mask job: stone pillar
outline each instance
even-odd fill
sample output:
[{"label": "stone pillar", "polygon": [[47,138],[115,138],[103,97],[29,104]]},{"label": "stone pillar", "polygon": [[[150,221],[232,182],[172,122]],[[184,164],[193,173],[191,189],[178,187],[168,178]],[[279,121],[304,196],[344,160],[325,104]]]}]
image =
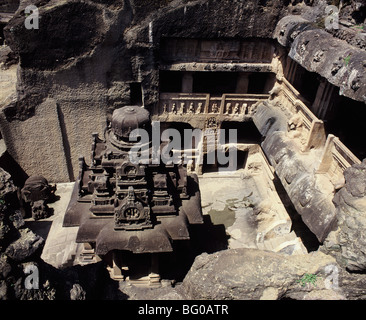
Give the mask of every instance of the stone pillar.
[{"label": "stone pillar", "polygon": [[332,103],[332,99],[334,91],[334,86],[330,84],[327,80],[323,79],[320,82],[316,95],[316,97],[314,101],[311,109],[314,114],[320,119],[324,119],[328,111],[328,110]]},{"label": "stone pillar", "polygon": [[150,286],[154,286],[155,285],[160,284],[159,265],[159,259],[158,254],[154,253],[152,253],[151,256],[151,267],[149,277]]},{"label": "stone pillar", "polygon": [[193,73],[191,72],[183,72],[182,81],[182,93],[192,93],[193,89]]},{"label": "stone pillar", "polygon": [[246,60],[249,62],[253,62],[251,61],[256,60],[255,58],[255,54],[256,50],[255,46],[256,42],[255,44],[252,40],[248,45],[247,47]]},{"label": "stone pillar", "polygon": [[288,79],[289,72],[291,65],[292,58],[291,60],[291,58],[287,56],[285,60],[285,64],[284,73],[285,78]]},{"label": "stone pillar", "polygon": [[323,79],[322,78],[319,84],[315,99],[312,105],[311,109],[313,113],[317,116],[318,116],[320,107],[321,106],[321,102],[324,92],[326,84],[326,81]]},{"label": "stone pillar", "polygon": [[286,79],[292,84],[294,83],[295,78],[297,70],[298,64],[293,60],[289,57],[287,57],[286,62],[286,66],[284,70],[284,74]]},{"label": "stone pillar", "polygon": [[248,92],[249,81],[249,77],[250,73],[244,72],[240,72],[238,75],[236,89],[236,93],[239,93],[244,94]]},{"label": "stone pillar", "polygon": [[297,66],[298,66],[296,62],[290,58],[288,58],[288,62],[286,68],[286,78],[292,85],[294,82],[297,70]]},{"label": "stone pillar", "polygon": [[327,138],[325,146],[322,153],[320,164],[316,172],[317,173],[326,173],[329,169],[333,160],[332,154],[333,142],[336,137],[332,134],[329,134]]},{"label": "stone pillar", "polygon": [[276,82],[276,75],[273,73],[269,73],[267,77],[263,93],[267,94],[271,90],[272,90]]},{"label": "stone pillar", "polygon": [[327,81],[326,90],[326,91],[323,97],[322,105],[319,111],[318,117],[321,119],[325,119],[326,115],[327,115],[329,110],[333,103],[333,100],[334,86],[328,82]]},{"label": "stone pillar", "polygon": [[273,52],[272,67],[272,72],[279,76],[284,76],[285,68],[284,68],[286,65],[286,59],[289,59],[287,55],[287,53],[284,48],[276,47],[274,53]]},{"label": "stone pillar", "polygon": [[204,145],[207,141],[207,139],[205,143],[204,138],[204,133],[201,137],[201,139],[199,142],[197,147],[198,151],[197,155],[195,159],[195,165],[194,169],[195,171],[198,175],[202,174],[203,161],[204,153],[204,149],[203,151]]}]

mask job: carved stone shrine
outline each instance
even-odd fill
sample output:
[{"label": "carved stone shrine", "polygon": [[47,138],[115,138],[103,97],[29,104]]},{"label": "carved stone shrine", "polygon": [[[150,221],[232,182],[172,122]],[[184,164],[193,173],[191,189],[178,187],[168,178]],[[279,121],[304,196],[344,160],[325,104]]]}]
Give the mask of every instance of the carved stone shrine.
[{"label": "carved stone shrine", "polygon": [[[129,136],[132,130],[139,128],[147,131],[151,137],[150,115],[146,109],[136,106],[128,106],[114,110],[110,126],[106,128],[104,140],[100,139],[97,134],[93,135],[91,164],[87,165],[84,158],[80,158],[80,171],[63,223],[63,227],[79,226],[76,242],[85,244],[81,257],[83,263],[94,262],[102,259],[107,263],[112,279],[126,279],[147,285],[158,284],[160,279],[158,270],[159,254],[173,251],[173,242],[190,239],[188,224],[202,224],[203,221],[197,175],[187,173],[187,168],[180,164],[153,164],[150,158],[147,165],[130,161],[129,152],[136,143],[129,140]],[[139,271],[134,270],[134,266],[138,266]],[[149,146],[151,152],[151,142]]]}]

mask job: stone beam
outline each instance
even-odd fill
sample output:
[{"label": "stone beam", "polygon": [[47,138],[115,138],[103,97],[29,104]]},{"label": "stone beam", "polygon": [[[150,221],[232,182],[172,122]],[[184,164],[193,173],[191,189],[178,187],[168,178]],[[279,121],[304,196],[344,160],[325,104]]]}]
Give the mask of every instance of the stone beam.
[{"label": "stone beam", "polygon": [[[303,221],[316,236],[320,242],[323,242],[327,235],[335,228],[336,224],[335,206],[332,202],[333,194],[333,188],[330,182],[325,182],[318,177],[315,173],[315,169],[318,164],[316,160],[321,149],[313,149],[303,155],[298,146],[294,140],[287,135],[287,117],[282,111],[268,103],[261,103],[257,108],[253,116],[253,120],[261,134],[265,136],[262,146],[264,152],[275,171],[298,213],[301,215]],[[328,187],[323,187],[325,183]]]}]

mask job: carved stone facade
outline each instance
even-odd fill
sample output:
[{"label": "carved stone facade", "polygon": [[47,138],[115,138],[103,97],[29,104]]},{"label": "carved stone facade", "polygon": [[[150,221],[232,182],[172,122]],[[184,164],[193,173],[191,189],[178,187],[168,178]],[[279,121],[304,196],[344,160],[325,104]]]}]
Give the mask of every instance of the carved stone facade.
[{"label": "carved stone facade", "polygon": [[270,40],[261,41],[253,40],[220,40],[180,39],[165,39],[162,43],[161,49],[162,61],[171,62],[177,61],[181,62],[185,61],[208,62],[232,62],[249,63],[253,62],[266,63],[271,63],[274,50]]}]

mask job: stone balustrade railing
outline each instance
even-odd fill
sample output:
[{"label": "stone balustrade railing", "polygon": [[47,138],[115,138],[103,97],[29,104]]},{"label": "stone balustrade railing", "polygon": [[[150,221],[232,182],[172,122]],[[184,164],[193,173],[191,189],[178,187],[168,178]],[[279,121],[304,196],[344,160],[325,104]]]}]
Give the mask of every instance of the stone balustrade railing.
[{"label": "stone balustrade railing", "polygon": [[[302,140],[301,152],[307,152],[314,148],[323,148],[323,154],[316,173],[323,174],[328,173],[334,177],[339,177],[334,179],[336,185],[343,179],[343,171],[347,168],[360,161],[338,138],[331,134],[327,137],[324,129],[324,125],[323,121],[317,118],[307,106],[306,102],[295,88],[282,76],[270,94],[224,94],[218,97],[202,93],[161,93],[159,102],[155,111],[155,115],[160,116],[165,116],[175,122],[177,118],[184,122],[184,115],[196,115],[200,114],[210,116],[222,116],[225,120],[230,120],[230,117],[234,115],[251,116],[252,107],[256,102],[267,100],[268,98],[273,99],[273,94],[277,97],[281,103],[281,108],[287,115],[289,119],[288,126],[288,134],[295,133],[293,136]],[[194,161],[198,154],[200,148],[195,148],[191,153],[189,159]],[[175,152],[183,153],[183,149]],[[234,122],[236,117],[231,117]]]},{"label": "stone balustrade railing", "polygon": [[155,111],[155,115],[172,114],[172,115],[195,114],[201,114],[236,115],[250,115],[251,111],[251,106],[259,101],[269,99],[269,94],[224,94],[220,97],[213,97],[209,94],[193,93],[161,93],[159,102]]},{"label": "stone balustrade railing", "polygon": [[343,184],[343,171],[347,168],[352,166],[352,165],[361,163],[361,161],[341,142],[339,138],[331,134],[329,134],[327,138],[325,146],[322,155],[320,163],[316,173],[323,174],[327,174],[332,177],[332,180],[341,187]]},{"label": "stone balustrade railing", "polygon": [[306,105],[306,100],[302,98],[299,92],[283,77],[281,77],[276,85],[278,89],[272,90],[280,99],[284,107],[293,115],[289,123],[295,127],[291,129],[300,129],[304,142],[301,150],[305,152],[309,151],[312,148],[318,148],[324,146],[326,138],[323,121],[317,118]]},{"label": "stone balustrade railing", "polygon": [[[278,96],[282,104],[292,116],[292,117],[288,124],[302,128],[302,134],[305,135],[305,142],[302,147],[302,151],[306,152],[313,148],[324,148],[321,160],[317,172],[323,174],[327,173],[336,178],[332,179],[338,184],[343,178],[343,171],[354,164],[362,162],[339,140],[339,138],[331,134],[326,137],[323,121],[317,118],[305,104],[306,101],[301,97],[299,93],[283,76],[282,78],[278,79],[277,89],[272,91]],[[300,124],[295,125],[296,121],[300,119]]]}]

